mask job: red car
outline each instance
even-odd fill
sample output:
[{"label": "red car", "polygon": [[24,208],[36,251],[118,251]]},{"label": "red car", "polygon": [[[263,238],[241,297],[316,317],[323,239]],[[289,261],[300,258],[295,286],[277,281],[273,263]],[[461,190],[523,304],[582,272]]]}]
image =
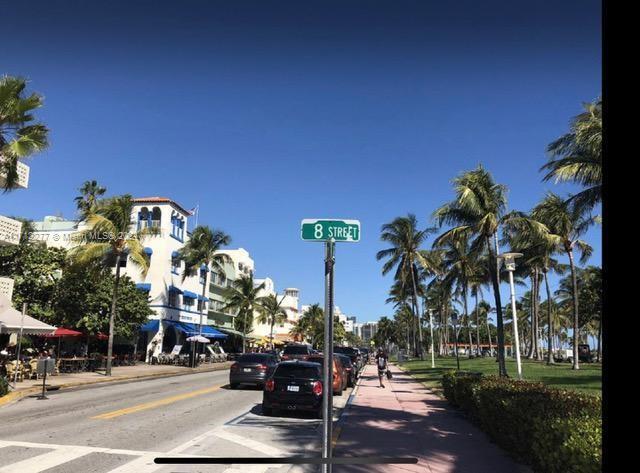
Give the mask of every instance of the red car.
[{"label": "red car", "polygon": [[[334,355],[332,374],[333,374],[332,386],[334,395],[341,395],[343,391],[348,385],[348,374],[343,365],[341,360],[338,356]],[[316,354],[308,357],[307,361],[318,363],[323,367],[324,360],[324,356]]]}]

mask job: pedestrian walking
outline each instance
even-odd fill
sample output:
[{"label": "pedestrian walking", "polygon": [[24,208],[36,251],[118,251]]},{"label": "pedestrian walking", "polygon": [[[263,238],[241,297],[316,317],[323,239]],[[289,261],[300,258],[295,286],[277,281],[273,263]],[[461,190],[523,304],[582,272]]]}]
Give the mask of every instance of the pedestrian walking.
[{"label": "pedestrian walking", "polygon": [[378,370],[378,375],[379,379],[380,387],[384,388],[385,386],[383,382],[384,377],[388,368],[387,363],[387,356],[383,349],[379,348],[377,352],[376,357],[376,363]]}]

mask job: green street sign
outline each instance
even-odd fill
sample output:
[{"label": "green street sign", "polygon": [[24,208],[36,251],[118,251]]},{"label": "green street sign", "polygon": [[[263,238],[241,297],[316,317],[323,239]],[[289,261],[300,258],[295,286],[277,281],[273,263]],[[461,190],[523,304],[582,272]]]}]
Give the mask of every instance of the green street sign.
[{"label": "green street sign", "polygon": [[360,239],[360,222],[356,220],[328,219],[303,219],[301,223],[301,236],[304,241],[324,242],[332,239],[337,242],[358,242]]}]

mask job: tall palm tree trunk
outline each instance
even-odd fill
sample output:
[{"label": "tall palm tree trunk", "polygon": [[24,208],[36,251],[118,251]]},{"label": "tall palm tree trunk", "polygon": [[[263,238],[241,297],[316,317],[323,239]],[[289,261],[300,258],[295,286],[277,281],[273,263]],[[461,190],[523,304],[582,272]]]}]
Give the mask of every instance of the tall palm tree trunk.
[{"label": "tall palm tree trunk", "polygon": [[246,353],[246,332],[247,326],[246,328],[247,313],[248,309],[244,311],[243,320],[243,330],[242,349],[242,353]]},{"label": "tall palm tree trunk", "polygon": [[109,322],[109,334],[107,352],[107,356],[105,374],[107,376],[111,376],[112,372],[112,361],[113,347],[114,331],[115,319],[117,304],[117,300],[120,278],[120,269],[121,253],[116,258],[116,271],[114,285]]},{"label": "tall palm tree trunk", "polygon": [[[530,285],[531,289],[530,294],[531,295],[529,303],[530,325],[532,327],[534,326],[535,314],[534,304],[533,302],[535,290],[535,282],[534,275],[532,272],[530,275]],[[534,343],[534,332],[532,329],[528,345],[528,349],[526,357],[529,359],[534,359],[534,349],[533,351]]]},{"label": "tall palm tree trunk", "polygon": [[[497,337],[497,355],[499,376],[504,377],[508,376],[506,368],[505,355],[504,351],[505,347],[504,333],[503,316],[500,293],[499,274],[499,265],[497,257],[497,253],[493,250],[490,238],[487,238],[487,244],[490,258],[489,267],[496,307]],[[495,233],[493,236],[497,250],[497,236]]]},{"label": "tall palm tree trunk", "polygon": [[468,358],[472,358],[472,352],[471,354],[472,344],[472,338],[468,310],[467,291],[467,287],[465,283],[463,298],[464,296],[464,303],[465,319],[467,328],[469,344]]},{"label": "tall palm tree trunk", "polygon": [[540,316],[539,304],[540,294],[540,270],[536,266],[535,271],[535,285],[536,289],[533,302],[534,306],[535,322],[535,328],[534,332],[535,338],[535,359],[538,361],[543,361],[541,342],[542,337],[540,335],[541,331]]},{"label": "tall palm tree trunk", "polygon": [[489,315],[487,312],[486,323],[488,338],[489,345],[490,351],[490,355],[493,351],[492,341],[491,334],[489,320]]},{"label": "tall palm tree trunk", "polygon": [[418,326],[419,342],[418,354],[421,360],[424,360],[423,347],[423,340],[421,322],[421,318],[419,312],[417,289],[416,281],[415,276],[415,269],[413,265],[411,265],[411,271],[413,290],[413,300],[415,309],[416,321]]},{"label": "tall palm tree trunk", "polygon": [[272,314],[271,318],[270,329],[270,342],[271,348],[273,351],[274,347],[273,336],[273,331],[275,322],[275,318]]},{"label": "tall palm tree trunk", "polygon": [[476,324],[476,352],[478,356],[481,354],[480,341],[480,324],[479,319],[478,298],[478,294],[476,291],[475,298],[475,302]]},{"label": "tall palm tree trunk", "polygon": [[548,345],[547,364],[553,364],[555,363],[553,355],[553,324],[552,315],[551,298],[551,294],[549,285],[548,280],[547,271],[545,270],[543,274],[545,285],[547,300],[547,306],[548,328]]},{"label": "tall palm tree trunk", "polygon": [[602,321],[603,315],[601,310],[600,317],[598,324],[598,330],[597,351],[597,357],[596,359],[598,363],[601,361],[601,355],[602,329]]},{"label": "tall palm tree trunk", "polygon": [[578,289],[574,258],[572,249],[568,248],[567,252],[570,262],[570,267],[572,280],[573,302],[573,363],[572,370],[579,370],[578,348],[579,340],[579,334]]}]

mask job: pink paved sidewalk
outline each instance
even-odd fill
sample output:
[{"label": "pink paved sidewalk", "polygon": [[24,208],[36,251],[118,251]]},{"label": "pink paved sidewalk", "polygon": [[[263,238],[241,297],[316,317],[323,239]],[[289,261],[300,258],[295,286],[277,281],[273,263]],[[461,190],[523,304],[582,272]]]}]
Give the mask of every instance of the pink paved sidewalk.
[{"label": "pink paved sidewalk", "polygon": [[337,444],[334,450],[334,457],[347,456],[368,457],[375,456],[398,457],[417,457],[419,464],[347,466],[334,465],[333,470],[337,472],[419,472],[442,473],[456,472],[491,473],[505,473],[531,471],[512,460],[483,433],[443,400],[395,366],[390,366],[393,377],[392,381],[385,380],[385,389],[379,387],[376,366],[368,365],[363,372],[356,395],[347,412]]}]

